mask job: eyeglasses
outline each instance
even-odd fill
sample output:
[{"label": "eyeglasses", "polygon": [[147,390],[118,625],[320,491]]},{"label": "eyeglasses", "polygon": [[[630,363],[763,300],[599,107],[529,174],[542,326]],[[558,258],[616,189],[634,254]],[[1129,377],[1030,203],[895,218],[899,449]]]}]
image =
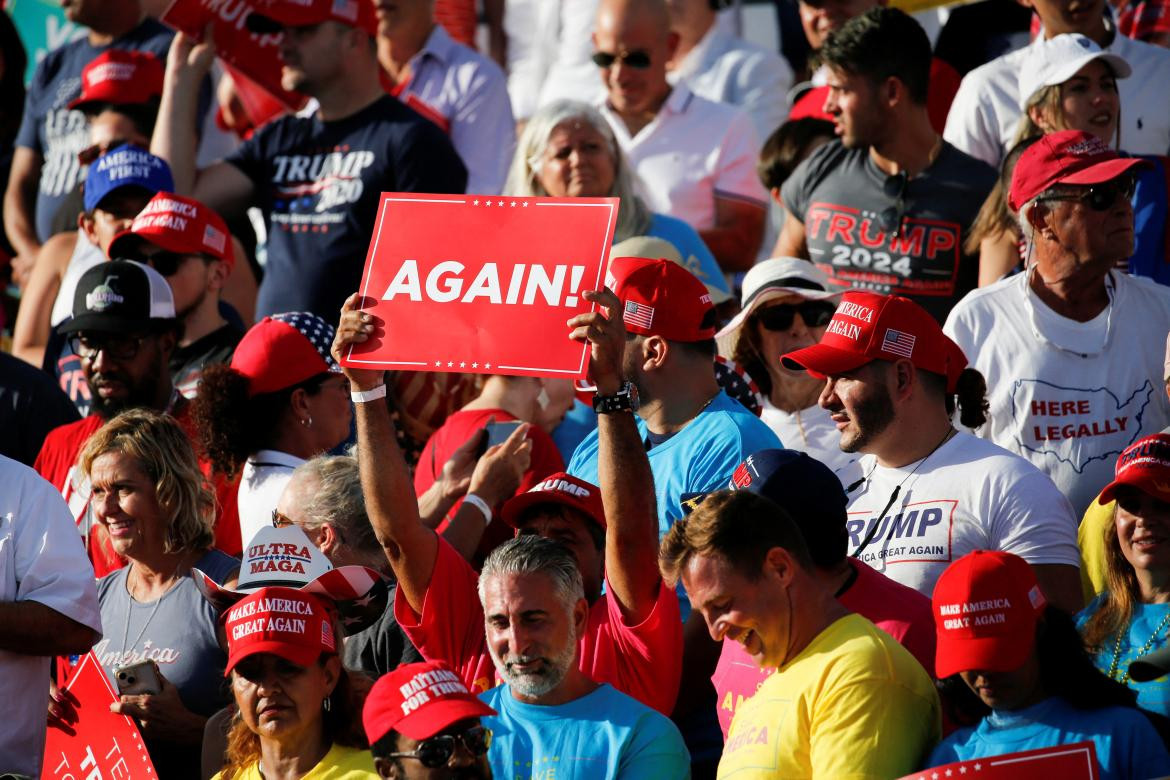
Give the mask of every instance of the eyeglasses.
[{"label": "eyeglasses", "polygon": [[107,358],[122,361],[133,360],[138,354],[147,336],[130,336],[111,334],[89,334],[81,333],[70,336],[68,342],[72,351],[84,360],[95,360],[99,352],[104,352]]},{"label": "eyeglasses", "polygon": [[461,743],[475,758],[484,755],[488,752],[491,743],[492,731],[484,726],[476,725],[458,734],[440,734],[421,741],[413,752],[401,752],[388,754],[388,758],[413,758],[419,760],[426,768],[438,768],[447,764],[455,753],[457,741]]},{"label": "eyeglasses", "polygon": [[160,274],[165,277],[169,277],[174,275],[190,255],[168,251],[160,251],[148,256],[143,256],[143,260]]},{"label": "eyeglasses", "polygon": [[1134,194],[1136,187],[1136,179],[1132,177],[1126,177],[1105,183],[1094,185],[1081,192],[1073,193],[1061,193],[1043,194],[1037,199],[1044,201],[1082,201],[1091,209],[1097,211],[1105,211],[1111,208],[1117,203],[1119,198],[1130,201]]},{"label": "eyeglasses", "polygon": [[879,215],[879,225],[884,233],[891,234],[898,237],[904,217],[905,207],[905,193],[908,181],[908,176],[904,170],[896,175],[886,179],[883,185],[883,191],[889,197],[897,199],[895,205],[886,208]]},{"label": "eyeglasses", "polygon": [[78,152],[78,162],[83,165],[88,165],[101,156],[105,154],[110,150],[122,145],[129,143],[129,139],[115,138],[102,143],[94,144]]},{"label": "eyeglasses", "polygon": [[780,304],[761,309],[756,313],[755,318],[763,328],[770,331],[779,332],[788,330],[793,324],[795,315],[799,314],[806,327],[820,327],[828,324],[837,308],[832,304],[820,301],[806,301],[798,304]]},{"label": "eyeglasses", "polygon": [[283,528],[295,525],[294,521],[276,509],[273,509],[271,516],[271,523],[274,528]]},{"label": "eyeglasses", "polygon": [[592,61],[600,68],[605,69],[612,67],[615,62],[620,61],[623,66],[641,70],[649,68],[652,62],[650,54],[644,50],[634,50],[616,54],[608,52],[596,51],[591,56]]}]

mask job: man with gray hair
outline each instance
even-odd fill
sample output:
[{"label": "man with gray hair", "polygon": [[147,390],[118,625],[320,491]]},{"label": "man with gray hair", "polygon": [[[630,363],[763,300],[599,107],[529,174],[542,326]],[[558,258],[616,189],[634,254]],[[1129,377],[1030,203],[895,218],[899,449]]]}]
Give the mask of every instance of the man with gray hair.
[{"label": "man with gray hair", "polygon": [[1122,157],[1091,134],[1071,130],[1048,134],[1021,155],[1013,174],[1008,205],[1019,214],[1028,246],[1029,270],[968,294],[949,314],[944,330],[973,360],[972,364],[987,380],[990,419],[978,434],[1026,458],[1052,478],[1080,516],[1113,476],[1112,463],[1129,444],[1170,424],[1170,403],[1163,389],[1162,359],[1164,340],[1170,327],[1170,288],[1116,270],[1134,249],[1134,214],[1131,202],[1137,169],[1149,165],[1140,158]]}]

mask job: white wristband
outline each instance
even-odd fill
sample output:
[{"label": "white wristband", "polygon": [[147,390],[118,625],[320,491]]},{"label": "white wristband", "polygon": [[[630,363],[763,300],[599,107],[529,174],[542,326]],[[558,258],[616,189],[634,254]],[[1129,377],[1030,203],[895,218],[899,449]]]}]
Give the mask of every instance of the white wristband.
[{"label": "white wristband", "polygon": [[351,399],[353,403],[366,403],[385,398],[387,394],[387,388],[385,384],[381,384],[374,388],[364,391],[351,390]]},{"label": "white wristband", "polygon": [[493,518],[493,512],[486,502],[480,497],[473,493],[468,493],[463,498],[463,503],[473,506],[481,512],[485,519],[485,524],[490,524]]}]

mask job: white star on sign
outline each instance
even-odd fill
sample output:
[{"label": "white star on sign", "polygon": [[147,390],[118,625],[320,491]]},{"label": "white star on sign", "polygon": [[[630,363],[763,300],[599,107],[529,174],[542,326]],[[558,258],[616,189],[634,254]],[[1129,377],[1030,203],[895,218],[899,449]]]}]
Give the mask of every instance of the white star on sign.
[{"label": "white star on sign", "polygon": [[528,203],[527,202],[523,202],[521,205],[526,208],[528,205]]},{"label": "white star on sign", "polygon": [[964,774],[968,771],[966,766],[960,766],[960,774]]},{"label": "white star on sign", "polygon": [[473,362],[472,365],[473,368],[478,368],[479,365],[478,362]]},{"label": "white star on sign", "polygon": [[465,368],[466,366],[466,362],[460,362],[460,366],[461,368]]},{"label": "white star on sign", "polygon": [[945,775],[950,778],[953,774],[953,770],[949,769],[945,771]]},{"label": "white star on sign", "polygon": [[497,205],[502,207],[504,204],[504,202],[502,200],[497,202]]},{"label": "white star on sign", "polygon": [[974,766],[975,771],[981,771],[982,767],[980,763],[976,763]]},{"label": "white star on sign", "polygon": [[517,205],[515,201],[512,201],[510,204],[511,207],[515,207]]},{"label": "white star on sign", "polygon": [[484,366],[485,369],[490,369],[491,365],[490,363],[485,363]]},{"label": "white star on sign", "polygon": [[447,367],[453,367],[454,363],[450,361],[447,363]]},{"label": "white star on sign", "polygon": [[479,201],[480,200],[477,199],[473,200],[473,205],[479,205]]},{"label": "white star on sign", "polygon": [[492,206],[492,201],[488,200],[486,202],[485,200],[485,205],[488,207]]},{"label": "white star on sign", "polygon": [[939,774],[936,772],[931,775],[932,780],[938,780]]},{"label": "white star on sign", "polygon": [[436,367],[441,367],[441,361],[436,361],[435,364]]}]

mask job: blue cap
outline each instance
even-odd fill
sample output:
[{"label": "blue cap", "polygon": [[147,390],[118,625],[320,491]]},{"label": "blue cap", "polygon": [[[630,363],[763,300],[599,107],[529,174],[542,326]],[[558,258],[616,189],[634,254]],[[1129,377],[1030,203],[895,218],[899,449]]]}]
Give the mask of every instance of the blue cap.
[{"label": "blue cap", "polygon": [[748,456],[735,470],[728,486],[732,490],[747,490],[769,499],[790,515],[803,535],[815,565],[827,567],[844,559],[847,550],[846,511],[848,499],[839,479],[827,466],[803,452],[784,449],[765,449]]},{"label": "blue cap", "polygon": [[160,191],[170,191],[174,189],[172,174],[168,165],[164,160],[139,147],[129,144],[124,144],[107,152],[92,163],[89,167],[84,187],[84,209],[90,212],[111,192],[124,186],[134,186],[154,194]]}]

